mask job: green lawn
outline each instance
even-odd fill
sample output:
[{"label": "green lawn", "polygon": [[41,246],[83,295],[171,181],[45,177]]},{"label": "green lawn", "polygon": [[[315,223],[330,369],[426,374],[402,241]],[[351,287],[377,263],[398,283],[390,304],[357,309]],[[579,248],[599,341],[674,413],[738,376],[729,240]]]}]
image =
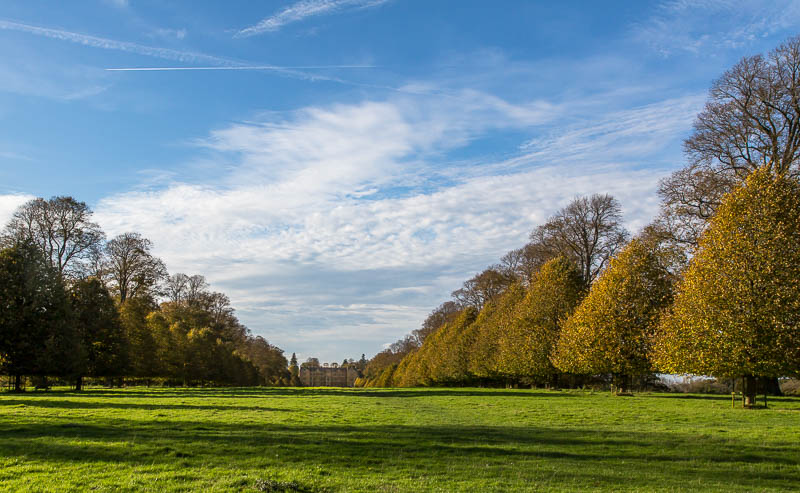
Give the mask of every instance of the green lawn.
[{"label": "green lawn", "polygon": [[769,410],[731,409],[730,397],[668,394],[641,394],[631,397],[613,397],[606,393],[481,389],[406,389],[384,390],[307,389],[141,389],[89,390],[82,393],[56,391],[0,395],[0,489],[15,491],[62,491],[71,489],[101,491],[349,491],[378,492],[435,491],[582,491],[586,490],[687,491],[800,491],[800,398],[771,399]]}]

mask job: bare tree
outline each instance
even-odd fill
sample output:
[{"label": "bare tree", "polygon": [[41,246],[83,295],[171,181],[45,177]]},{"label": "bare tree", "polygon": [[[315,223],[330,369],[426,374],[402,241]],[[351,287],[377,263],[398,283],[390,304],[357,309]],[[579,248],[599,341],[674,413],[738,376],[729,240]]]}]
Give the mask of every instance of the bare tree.
[{"label": "bare tree", "polygon": [[189,278],[186,274],[178,273],[167,278],[164,284],[164,292],[169,300],[176,303],[181,301],[185,296]]},{"label": "bare tree", "polygon": [[153,294],[157,286],[167,275],[167,271],[163,262],[151,253],[152,244],[150,240],[137,233],[124,233],[110,240],[105,246],[106,258],[103,270],[106,278],[110,281],[111,288],[119,297],[120,301],[124,302],[127,298],[145,294]]},{"label": "bare tree", "polygon": [[189,302],[200,302],[207,292],[208,284],[204,276],[200,275],[194,275],[187,278],[185,293],[185,300]]},{"label": "bare tree", "polygon": [[205,304],[210,301],[209,295],[214,294],[208,292],[208,284],[204,276],[200,275],[189,276],[182,273],[177,273],[167,278],[164,288],[165,293],[168,299],[173,302],[181,302]]},{"label": "bare tree", "polygon": [[96,255],[104,239],[104,234],[97,223],[92,222],[92,210],[83,202],[78,202],[73,197],[61,196],[46,200],[38,198],[25,203],[16,210],[4,232],[5,242],[22,241],[29,241],[42,251],[51,267],[55,269],[61,277],[79,277],[84,273],[91,258]]},{"label": "bare tree", "polygon": [[452,295],[455,301],[462,306],[471,306],[480,309],[488,302],[494,299],[505,291],[508,286],[515,280],[502,273],[496,265],[483,271],[472,278],[464,282],[463,287],[453,292]]},{"label": "bare tree", "polygon": [[409,334],[395,342],[390,345],[389,350],[396,354],[407,354],[418,349],[420,345],[415,337]]},{"label": "bare tree", "polygon": [[608,262],[628,240],[628,233],[622,225],[621,207],[618,201],[610,195],[595,194],[591,196],[577,198],[550,218],[547,223],[535,229],[531,234],[532,243],[544,254],[552,258],[562,255],[571,260],[579,267],[584,282],[589,285],[604,268]]},{"label": "bare tree", "polygon": [[796,177],[800,175],[800,38],[795,36],[765,56],[759,55],[744,58],[712,84],[704,110],[697,116],[692,134],[684,143],[684,149],[690,164],[661,182],[659,192],[662,202],[662,213],[659,220],[678,243],[694,247],[724,195],[756,169],[762,166],[777,174],[787,174]]},{"label": "bare tree", "polygon": [[513,250],[509,252],[501,258],[500,269],[504,274],[528,285],[538,270],[549,260],[553,258],[553,254],[541,245],[537,243],[531,242],[521,248]]},{"label": "bare tree", "polygon": [[714,170],[729,170],[742,178],[762,165],[777,173],[798,173],[797,163],[800,158],[800,36],[790,39],[764,57],[760,55],[745,57],[713,84],[705,107],[695,121],[693,134],[683,143],[690,163]]}]

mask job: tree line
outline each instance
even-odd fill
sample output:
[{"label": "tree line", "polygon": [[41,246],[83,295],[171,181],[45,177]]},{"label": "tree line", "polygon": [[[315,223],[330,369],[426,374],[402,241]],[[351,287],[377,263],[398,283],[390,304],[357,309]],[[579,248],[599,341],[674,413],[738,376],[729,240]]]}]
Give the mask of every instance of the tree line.
[{"label": "tree line", "polygon": [[742,380],[747,405],[754,404],[758,380],[775,383],[779,377],[800,375],[800,101],[800,38],[792,38],[768,54],[745,57],[712,85],[708,99],[684,145],[688,164],[660,182],[658,193],[661,203],[660,215],[633,237],[623,228],[620,204],[612,196],[600,194],[577,198],[531,232],[530,243],[503,256],[501,261],[466,281],[447,301],[431,312],[421,327],[371,359],[366,368],[364,386],[464,385],[477,383],[557,385],[581,382],[589,375],[608,375],[620,391],[627,391],[634,380],[650,378],[655,372],[709,375]]},{"label": "tree line", "polygon": [[202,275],[169,274],[163,262],[152,254],[152,242],[135,232],[124,233],[107,241],[99,225],[92,220],[92,211],[85,203],[63,196],[49,199],[37,198],[19,207],[0,235],[0,372],[11,377],[15,391],[22,390],[26,377],[34,378],[38,385],[47,386],[48,377],[68,381],[80,391],[87,377],[118,383],[122,380],[149,384],[155,382],[177,385],[213,384],[218,385],[288,385],[291,378],[283,351],[259,336],[255,336],[237,318],[227,296],[211,290]]}]

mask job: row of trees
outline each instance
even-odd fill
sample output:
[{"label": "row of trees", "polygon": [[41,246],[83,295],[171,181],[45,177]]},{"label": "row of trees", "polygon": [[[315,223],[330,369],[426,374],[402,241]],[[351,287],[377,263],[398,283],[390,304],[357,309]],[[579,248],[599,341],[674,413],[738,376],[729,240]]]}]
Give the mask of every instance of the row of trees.
[{"label": "row of trees", "polygon": [[254,335],[237,320],[227,295],[209,290],[203,275],[169,274],[163,262],[152,254],[151,242],[137,233],[124,233],[107,241],[101,229],[92,219],[92,212],[85,204],[70,197],[30,200],[17,210],[0,237],[0,372],[13,377],[15,390],[21,390],[24,376],[69,379],[81,390],[84,377],[113,379],[130,378],[145,382],[160,379],[175,384],[209,383],[238,385],[289,384],[290,377],[283,351]]},{"label": "row of trees", "polygon": [[367,386],[451,385],[488,381],[551,383],[575,375],[609,374],[623,391],[633,379],[659,372],[701,374],[743,379],[747,405],[754,403],[757,379],[800,375],[800,81],[800,38],[793,38],[767,56],[746,57],[713,84],[705,109],[698,115],[692,135],[684,142],[689,163],[660,184],[661,214],[632,239],[622,227],[619,203],[607,194],[578,198],[532,232],[530,244],[506,254],[501,261],[463,284],[450,300],[432,312],[421,328],[371,360],[366,370]]}]

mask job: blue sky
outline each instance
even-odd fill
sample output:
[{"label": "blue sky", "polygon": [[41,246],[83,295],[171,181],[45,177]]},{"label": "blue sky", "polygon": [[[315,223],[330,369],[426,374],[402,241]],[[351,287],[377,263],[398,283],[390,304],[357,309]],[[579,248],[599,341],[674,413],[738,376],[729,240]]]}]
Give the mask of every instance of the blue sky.
[{"label": "blue sky", "polygon": [[526,240],[531,229],[578,194],[611,193],[621,200],[628,225],[634,231],[652,219],[658,206],[655,190],[659,179],[685,163],[680,149],[712,81],[743,56],[767,51],[798,32],[800,4],[788,1],[537,2],[527,1],[316,0],[253,2],[86,1],[80,2],[3,2],[0,11],[0,220],[5,222],[16,206],[34,196],[70,195],[89,203],[109,237],[132,229],[150,238],[171,272],[200,273],[231,298],[243,323],[287,351],[331,361],[369,356],[420,325],[425,316],[465,280]]}]

